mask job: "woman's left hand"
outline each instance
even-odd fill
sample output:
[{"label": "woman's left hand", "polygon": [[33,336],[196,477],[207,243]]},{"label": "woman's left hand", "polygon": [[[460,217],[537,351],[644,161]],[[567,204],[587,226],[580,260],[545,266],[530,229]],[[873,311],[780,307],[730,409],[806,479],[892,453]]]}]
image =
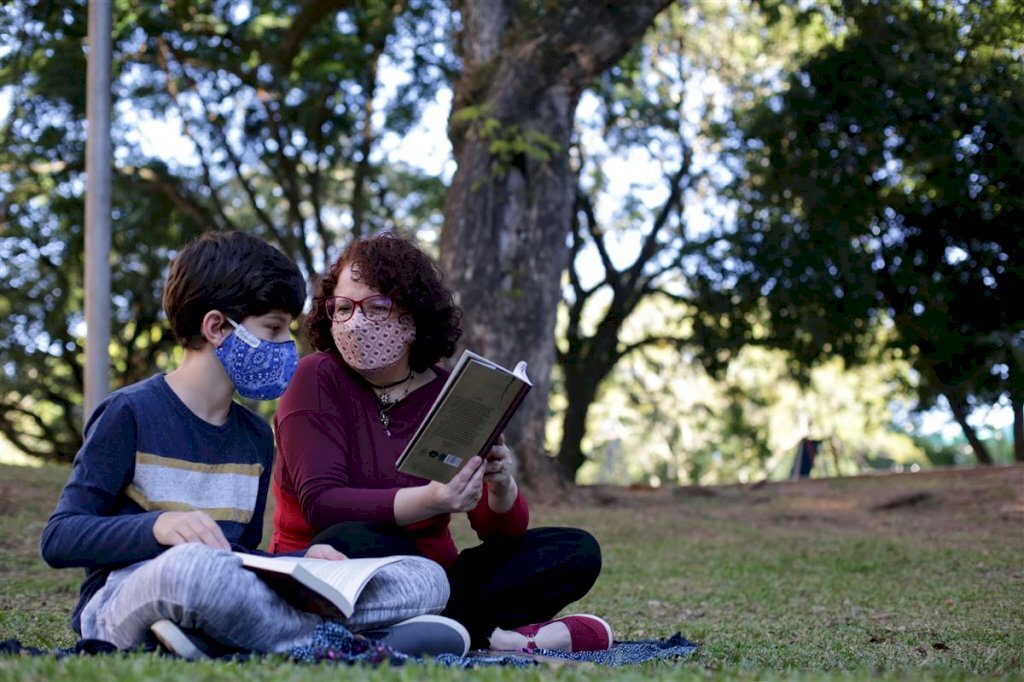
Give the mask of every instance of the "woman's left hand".
[{"label": "woman's left hand", "polygon": [[510,449],[505,444],[503,435],[499,435],[498,439],[487,455],[484,463],[485,469],[483,480],[487,484],[491,492],[498,492],[511,486],[513,482],[512,467],[512,458]]},{"label": "woman's left hand", "polygon": [[330,545],[326,544],[317,544],[309,546],[304,556],[306,558],[313,558],[331,560],[340,560],[347,559],[346,555],[336,549]]},{"label": "woman's left hand", "polygon": [[503,436],[499,436],[498,440],[489,452],[484,462],[485,470],[483,479],[488,489],[488,505],[491,510],[498,513],[503,513],[509,510],[514,503],[518,493],[518,487],[513,475],[513,464],[512,453],[505,443]]}]

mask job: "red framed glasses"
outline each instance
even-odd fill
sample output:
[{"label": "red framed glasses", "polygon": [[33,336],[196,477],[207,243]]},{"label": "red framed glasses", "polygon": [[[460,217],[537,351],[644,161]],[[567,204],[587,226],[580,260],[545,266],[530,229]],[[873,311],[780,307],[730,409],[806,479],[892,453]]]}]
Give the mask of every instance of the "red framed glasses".
[{"label": "red framed glasses", "polygon": [[376,322],[381,322],[389,318],[394,302],[386,295],[373,295],[360,300],[354,300],[346,297],[336,296],[325,299],[325,309],[329,317],[336,322],[345,322],[351,318],[357,307],[368,320]]}]

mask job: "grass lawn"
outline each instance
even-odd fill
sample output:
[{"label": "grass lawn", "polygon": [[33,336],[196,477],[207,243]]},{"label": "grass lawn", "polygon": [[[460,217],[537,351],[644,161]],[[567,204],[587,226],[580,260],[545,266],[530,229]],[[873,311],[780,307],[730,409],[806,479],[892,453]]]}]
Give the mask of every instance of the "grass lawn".
[{"label": "grass lawn", "polygon": [[[188,663],[150,654],[69,659],[0,657],[1,679],[189,680],[450,679],[460,680],[549,679],[587,680],[596,677],[630,680],[700,677],[716,679],[1024,678],[1024,466],[963,470],[699,489],[630,490],[605,488],[581,489],[570,503],[532,507],[532,524],[585,526],[601,540],[606,565],[593,593],[572,609],[605,615],[619,639],[660,637],[679,632],[702,645],[698,654],[683,660],[615,670],[576,666],[460,671],[425,665],[380,669],[304,666],[278,660]],[[80,571],[48,569],[37,556],[37,541],[69,469],[56,466],[30,467],[1,464],[0,469],[0,639],[17,638],[25,645],[49,648],[74,644],[67,618],[75,602]],[[469,543],[468,528],[457,522],[459,543]]]}]

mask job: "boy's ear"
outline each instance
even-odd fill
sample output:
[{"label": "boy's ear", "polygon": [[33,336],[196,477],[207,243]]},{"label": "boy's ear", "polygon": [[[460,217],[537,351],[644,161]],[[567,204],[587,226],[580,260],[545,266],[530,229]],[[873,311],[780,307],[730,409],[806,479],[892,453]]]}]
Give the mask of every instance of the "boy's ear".
[{"label": "boy's ear", "polygon": [[211,310],[204,315],[201,325],[200,330],[205,340],[215,348],[219,348],[224,341],[230,334],[232,329],[228,322],[226,317],[219,311],[215,310]]}]

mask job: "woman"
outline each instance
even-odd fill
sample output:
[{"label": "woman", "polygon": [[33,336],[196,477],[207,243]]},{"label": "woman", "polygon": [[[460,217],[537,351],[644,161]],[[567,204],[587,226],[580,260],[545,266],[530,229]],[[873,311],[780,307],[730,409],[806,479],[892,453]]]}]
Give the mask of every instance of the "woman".
[{"label": "woman", "polygon": [[[330,544],[350,557],[412,554],[425,556],[446,567],[452,593],[444,615],[459,621],[469,630],[474,648],[588,650],[608,648],[613,638],[606,622],[591,615],[576,615],[549,621],[560,609],[586,595],[601,570],[600,548],[592,535],[575,528],[528,529],[528,507],[512,473],[511,451],[500,439],[485,459],[475,458],[448,484],[427,481],[397,471],[395,462],[441,390],[449,373],[435,363],[452,355],[461,333],[461,314],[433,261],[410,240],[391,234],[382,234],[351,243],[319,283],[305,328],[316,353],[303,358],[275,416],[278,458],[273,481],[276,504],[272,552],[288,552],[317,543]],[[452,513],[466,512],[482,544],[459,552],[448,529]]]}]

